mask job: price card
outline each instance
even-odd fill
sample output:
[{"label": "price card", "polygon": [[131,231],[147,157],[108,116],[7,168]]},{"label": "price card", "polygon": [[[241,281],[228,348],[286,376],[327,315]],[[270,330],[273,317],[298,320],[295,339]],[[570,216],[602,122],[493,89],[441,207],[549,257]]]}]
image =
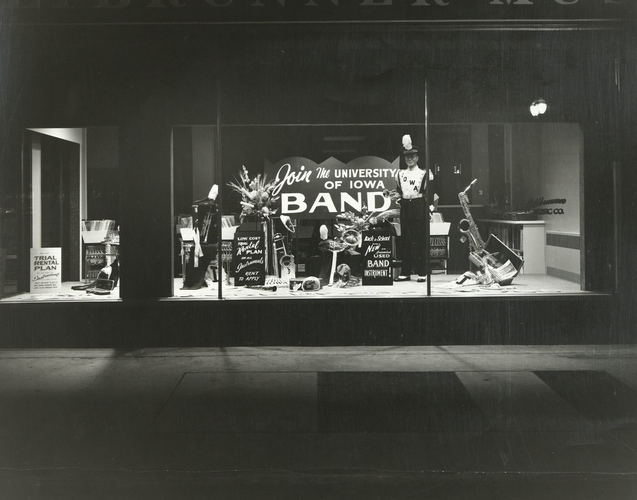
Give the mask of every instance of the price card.
[{"label": "price card", "polygon": [[265,240],[263,232],[237,232],[233,241],[233,254],[235,286],[256,285],[264,285],[266,276],[265,265]]},{"label": "price card", "polygon": [[364,231],[362,237],[361,252],[363,260],[363,272],[362,285],[393,285],[392,266],[392,234],[387,231]]}]

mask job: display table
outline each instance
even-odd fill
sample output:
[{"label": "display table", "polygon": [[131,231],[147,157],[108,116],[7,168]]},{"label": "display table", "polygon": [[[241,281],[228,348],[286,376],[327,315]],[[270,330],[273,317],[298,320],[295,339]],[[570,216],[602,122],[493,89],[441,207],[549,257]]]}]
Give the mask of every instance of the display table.
[{"label": "display table", "polygon": [[497,220],[483,219],[477,221],[480,227],[480,231],[482,235],[486,235],[493,234],[518,255],[523,258],[524,262],[521,272],[529,274],[546,274],[545,247],[546,249],[545,221],[541,220],[518,221],[510,220]]}]

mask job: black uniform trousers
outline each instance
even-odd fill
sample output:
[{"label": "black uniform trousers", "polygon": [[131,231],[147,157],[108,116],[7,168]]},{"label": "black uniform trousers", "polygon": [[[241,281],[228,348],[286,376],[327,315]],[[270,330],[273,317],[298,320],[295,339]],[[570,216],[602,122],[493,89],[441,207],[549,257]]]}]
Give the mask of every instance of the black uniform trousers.
[{"label": "black uniform trousers", "polygon": [[186,265],[186,274],[183,285],[182,290],[196,290],[202,288],[205,284],[205,275],[211,261],[212,261],[217,257],[218,245],[214,244],[215,245],[201,244],[203,255],[198,258],[198,267],[194,266],[195,259],[194,254],[194,246],[189,249],[189,257],[188,262]]},{"label": "black uniform trousers", "polygon": [[427,202],[424,196],[422,198],[410,199],[403,199],[400,204],[401,242],[402,263],[401,270],[401,274],[409,276],[412,272],[424,277],[427,273],[426,263],[428,247],[429,231],[429,211]]}]

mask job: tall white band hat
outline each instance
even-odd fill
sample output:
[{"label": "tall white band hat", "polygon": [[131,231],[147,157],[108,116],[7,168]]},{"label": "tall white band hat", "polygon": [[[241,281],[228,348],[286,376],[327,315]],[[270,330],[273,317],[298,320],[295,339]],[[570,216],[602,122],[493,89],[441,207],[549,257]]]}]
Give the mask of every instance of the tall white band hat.
[{"label": "tall white band hat", "polygon": [[402,143],[403,147],[402,155],[405,156],[414,154],[418,154],[419,150],[419,148],[415,145],[413,143],[410,135],[404,135],[402,139]]}]

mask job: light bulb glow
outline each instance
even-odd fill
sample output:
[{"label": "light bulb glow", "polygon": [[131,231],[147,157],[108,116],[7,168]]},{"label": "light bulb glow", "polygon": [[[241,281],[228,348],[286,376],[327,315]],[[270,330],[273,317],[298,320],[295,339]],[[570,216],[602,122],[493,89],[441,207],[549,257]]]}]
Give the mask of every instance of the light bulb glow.
[{"label": "light bulb glow", "polygon": [[544,99],[540,98],[532,103],[530,107],[530,111],[533,117],[537,116],[546,112],[548,107],[546,101],[545,103]]},{"label": "light bulb glow", "polygon": [[544,114],[547,110],[547,104],[544,100],[540,98],[536,103],[539,114]]}]

